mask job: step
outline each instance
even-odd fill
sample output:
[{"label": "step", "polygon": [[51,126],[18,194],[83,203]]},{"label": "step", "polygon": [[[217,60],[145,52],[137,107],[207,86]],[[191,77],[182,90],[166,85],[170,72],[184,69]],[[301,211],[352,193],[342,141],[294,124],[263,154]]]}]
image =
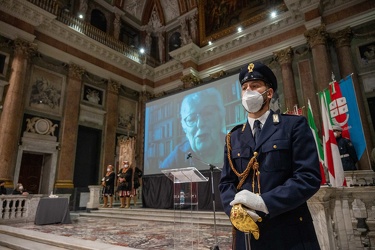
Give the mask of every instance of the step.
[{"label": "step", "polygon": [[[91,210],[90,213],[80,213],[80,216],[91,217],[103,217],[123,219],[154,221],[172,222],[183,223],[193,223],[209,225],[214,225],[214,216],[213,212],[203,211],[178,210],[156,209],[139,209],[135,208],[131,209],[109,208],[101,208],[97,210]],[[230,226],[231,224],[228,218],[224,212],[216,212],[215,216],[217,225]]]},{"label": "step", "polygon": [[44,249],[53,250],[69,249],[74,250],[136,250],[136,249],[127,247],[119,246],[93,241],[57,235],[53,235],[46,233],[30,230],[3,225],[0,225],[0,246],[4,246],[11,249],[22,250],[46,250]]},{"label": "step", "polygon": [[10,235],[0,234],[0,249],[6,249],[27,250],[45,249],[52,250],[62,250],[67,248],[62,248],[42,243],[31,241],[33,240],[20,238]]}]

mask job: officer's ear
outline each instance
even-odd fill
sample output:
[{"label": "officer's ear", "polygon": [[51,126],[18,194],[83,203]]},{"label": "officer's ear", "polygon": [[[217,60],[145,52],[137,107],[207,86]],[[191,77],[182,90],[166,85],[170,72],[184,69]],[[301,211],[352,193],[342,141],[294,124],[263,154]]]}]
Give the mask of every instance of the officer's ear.
[{"label": "officer's ear", "polygon": [[273,88],[269,88],[267,93],[267,97],[268,99],[272,99],[274,92]]}]

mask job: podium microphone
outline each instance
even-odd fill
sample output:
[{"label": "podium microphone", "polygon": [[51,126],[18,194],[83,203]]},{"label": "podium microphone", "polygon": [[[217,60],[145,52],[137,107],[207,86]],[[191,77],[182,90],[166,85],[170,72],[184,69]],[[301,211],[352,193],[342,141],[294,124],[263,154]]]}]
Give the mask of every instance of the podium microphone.
[{"label": "podium microphone", "polygon": [[192,157],[192,155],[190,151],[187,155],[186,159],[188,159]]}]

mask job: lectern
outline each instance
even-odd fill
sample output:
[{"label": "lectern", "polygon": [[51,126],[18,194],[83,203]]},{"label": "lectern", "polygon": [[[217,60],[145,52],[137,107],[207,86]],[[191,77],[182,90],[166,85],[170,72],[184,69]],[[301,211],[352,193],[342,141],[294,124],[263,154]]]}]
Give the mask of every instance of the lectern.
[{"label": "lectern", "polygon": [[192,212],[198,211],[198,183],[208,181],[208,179],[204,176],[194,167],[163,170],[162,171],[174,184],[174,194],[173,198],[174,202],[174,249],[187,249],[187,247],[193,249],[198,249],[200,239],[199,234],[199,219],[197,215]]}]

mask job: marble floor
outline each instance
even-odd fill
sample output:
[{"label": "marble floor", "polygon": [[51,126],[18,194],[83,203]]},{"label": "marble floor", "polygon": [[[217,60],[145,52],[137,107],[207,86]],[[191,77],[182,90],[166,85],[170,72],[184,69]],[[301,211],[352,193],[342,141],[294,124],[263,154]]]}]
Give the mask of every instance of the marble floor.
[{"label": "marble floor", "polygon": [[33,223],[22,223],[10,225],[14,227],[51,234],[51,238],[55,235],[82,239],[110,244],[118,246],[129,247],[137,249],[158,249],[162,250],[175,249],[214,249],[227,250],[231,249],[231,226],[216,226],[216,235],[214,225],[200,225],[185,223],[181,224],[177,223],[165,222],[139,221],[126,219],[106,218],[97,218],[93,217],[77,216],[72,222],[72,224],[36,225]]}]

